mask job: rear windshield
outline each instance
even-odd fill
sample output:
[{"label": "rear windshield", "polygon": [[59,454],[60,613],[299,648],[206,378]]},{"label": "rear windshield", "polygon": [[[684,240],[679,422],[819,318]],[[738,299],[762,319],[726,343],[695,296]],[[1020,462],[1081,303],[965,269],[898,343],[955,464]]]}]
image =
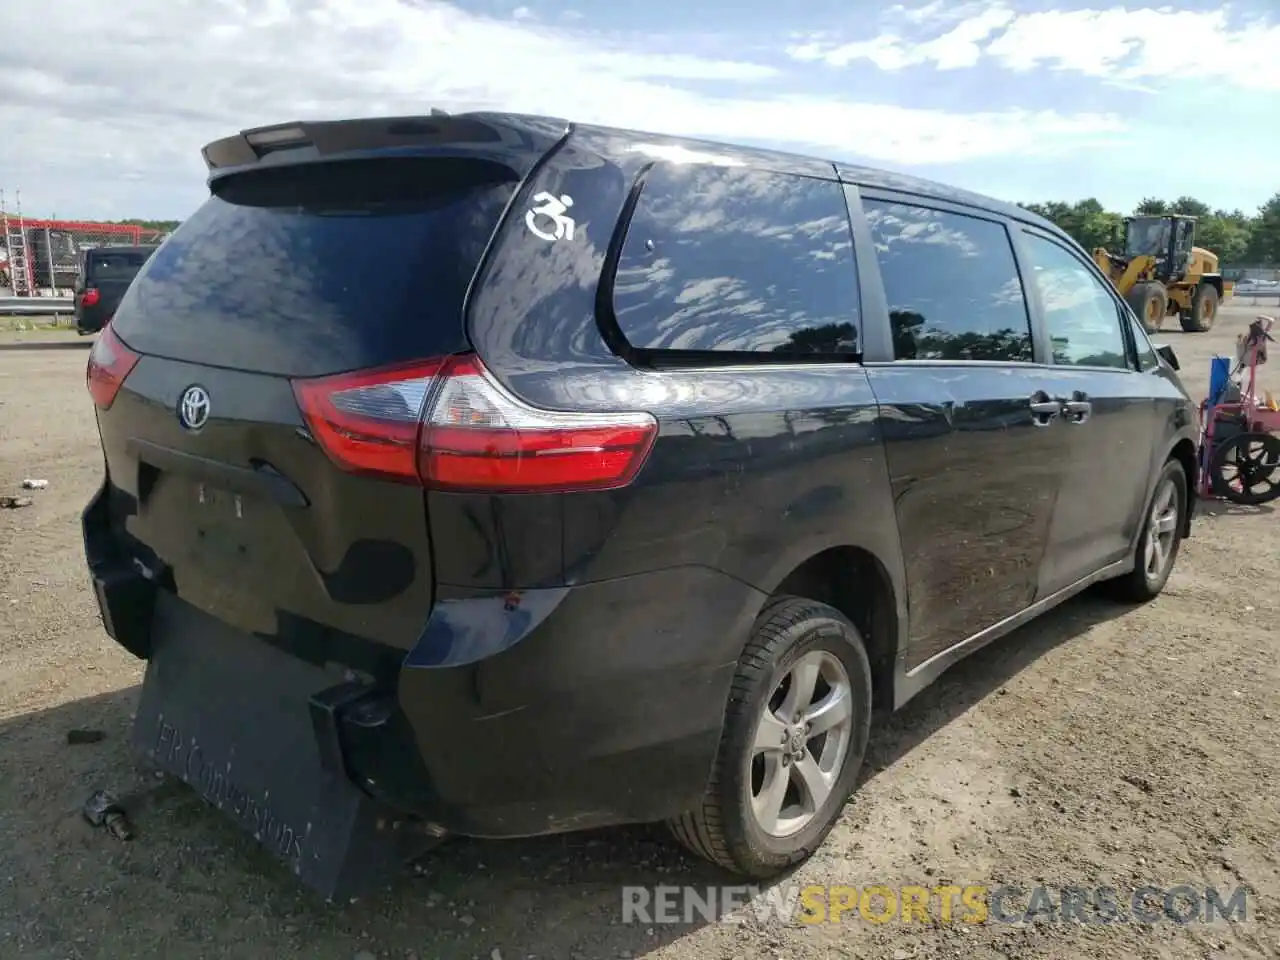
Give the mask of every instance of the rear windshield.
[{"label": "rear windshield", "polygon": [[85,276],[88,281],[131,280],[148,259],[148,251],[107,251],[91,253],[86,259]]},{"label": "rear windshield", "polygon": [[466,290],[514,187],[514,175],[498,165],[472,160],[385,158],[253,171],[215,184],[215,193],[149,261],[125,297],[114,323],[122,339],[143,353],[225,367],[293,376],[313,376],[437,355],[465,346],[462,310]]}]

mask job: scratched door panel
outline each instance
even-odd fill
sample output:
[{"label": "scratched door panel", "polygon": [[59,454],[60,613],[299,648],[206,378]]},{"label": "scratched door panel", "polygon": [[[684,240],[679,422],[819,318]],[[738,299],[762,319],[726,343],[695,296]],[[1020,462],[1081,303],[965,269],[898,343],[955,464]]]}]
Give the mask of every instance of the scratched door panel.
[{"label": "scratched door panel", "polygon": [[1044,387],[1044,369],[1033,365],[976,363],[949,365],[870,365],[867,370],[878,402],[909,591],[912,666],[1015,613],[1031,602],[1065,461],[1065,436],[1057,422],[1037,427],[1029,406],[1031,395]]}]

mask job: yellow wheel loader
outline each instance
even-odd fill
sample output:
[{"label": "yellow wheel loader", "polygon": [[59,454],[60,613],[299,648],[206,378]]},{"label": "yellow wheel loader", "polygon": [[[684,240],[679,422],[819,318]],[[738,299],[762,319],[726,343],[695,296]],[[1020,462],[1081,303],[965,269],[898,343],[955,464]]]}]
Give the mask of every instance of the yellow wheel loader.
[{"label": "yellow wheel loader", "polygon": [[1202,332],[1211,329],[1221,302],[1232,294],[1233,283],[1224,280],[1220,272],[1218,256],[1210,250],[1194,246],[1195,217],[1179,215],[1129,217],[1124,222],[1123,254],[1114,254],[1100,247],[1093,251],[1094,260],[1130,305],[1149,332],[1158,332],[1168,314],[1178,314],[1183,331]]}]

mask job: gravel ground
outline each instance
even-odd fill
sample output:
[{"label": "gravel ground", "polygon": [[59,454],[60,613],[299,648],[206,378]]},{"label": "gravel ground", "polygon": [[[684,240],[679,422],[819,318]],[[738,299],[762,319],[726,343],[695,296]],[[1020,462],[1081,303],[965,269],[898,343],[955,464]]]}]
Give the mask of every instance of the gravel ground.
[{"label": "gravel ground", "polygon": [[[1207,503],[1162,598],[1133,611],[1085,595],[975,655],[873,732],[865,783],[820,854],[784,884],[1113,886],[1122,898],[1143,885],[1248,888],[1248,920],[1207,924],[875,924],[854,915],[839,925],[808,926],[775,921],[622,924],[622,886],[723,883],[726,879],[685,857],[657,830],[641,828],[509,843],[450,842],[376,894],[346,905],[321,904],[187,789],[157,780],[134,763],[125,747],[141,666],[104,637],[86,584],[77,519],[98,481],[102,466],[83,378],[87,341],[55,331],[0,332],[0,494],[18,494],[24,476],[49,480],[27,509],[0,510],[0,923],[0,956],[60,958],[480,958],[565,960],[734,958],[1267,957],[1280,955],[1277,681],[1274,570],[1280,539],[1270,508],[1239,509]],[[1256,308],[1229,307],[1209,335],[1169,334],[1194,397],[1203,393],[1208,355],[1227,351]],[[125,845],[79,820],[79,804],[99,786],[130,795],[136,839]],[[102,742],[69,747],[66,734],[77,727],[105,731]]]}]

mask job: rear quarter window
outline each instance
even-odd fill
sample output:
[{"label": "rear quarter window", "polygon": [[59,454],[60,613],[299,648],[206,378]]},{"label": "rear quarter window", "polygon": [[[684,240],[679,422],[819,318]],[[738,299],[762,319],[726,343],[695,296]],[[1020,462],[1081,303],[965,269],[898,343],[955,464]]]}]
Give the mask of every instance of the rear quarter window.
[{"label": "rear quarter window", "polygon": [[613,305],[618,326],[630,346],[641,350],[769,356],[773,358],[856,355],[860,349],[857,280],[848,215],[842,188],[835,182],[741,168],[664,164],[654,167],[646,177],[627,232],[614,280]]}]

